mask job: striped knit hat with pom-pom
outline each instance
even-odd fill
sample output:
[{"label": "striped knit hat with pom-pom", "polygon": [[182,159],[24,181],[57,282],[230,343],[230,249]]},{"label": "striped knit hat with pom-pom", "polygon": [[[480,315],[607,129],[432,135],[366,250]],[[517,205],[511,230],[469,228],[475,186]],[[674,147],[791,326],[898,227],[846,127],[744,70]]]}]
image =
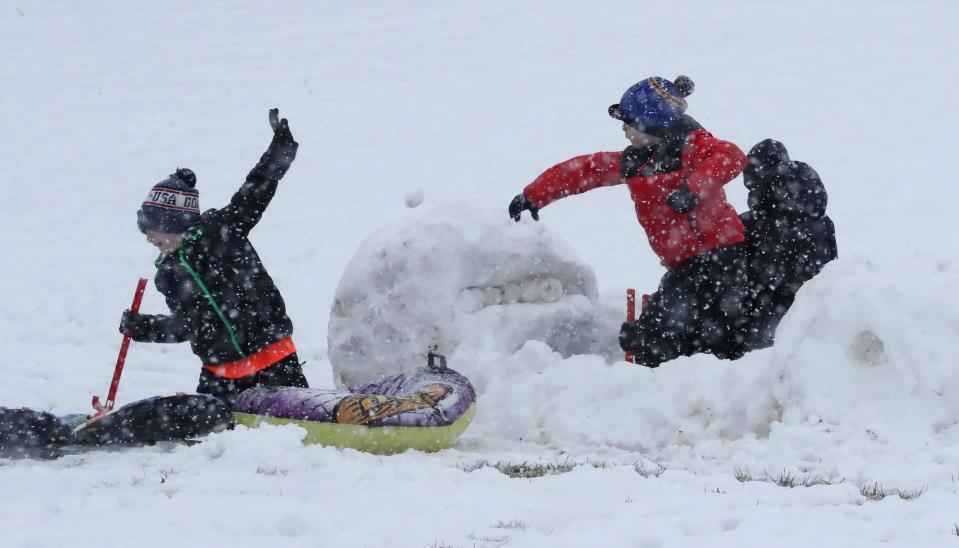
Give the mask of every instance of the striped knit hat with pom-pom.
[{"label": "striped knit hat with pom-pom", "polygon": [[195,188],[196,180],[195,174],[191,170],[184,168],[178,168],[175,173],[152,187],[137,213],[138,229],[144,233],[148,230],[179,235],[198,222],[200,216],[198,200],[198,192]]},{"label": "striped knit hat with pom-pom", "polygon": [[673,82],[657,76],[653,76],[631,86],[623,95],[620,102],[609,107],[609,113],[612,117],[634,126],[641,130],[648,129],[654,130],[669,126],[681,117],[687,107],[685,97],[691,94],[694,88],[694,82],[687,76],[678,76]]}]

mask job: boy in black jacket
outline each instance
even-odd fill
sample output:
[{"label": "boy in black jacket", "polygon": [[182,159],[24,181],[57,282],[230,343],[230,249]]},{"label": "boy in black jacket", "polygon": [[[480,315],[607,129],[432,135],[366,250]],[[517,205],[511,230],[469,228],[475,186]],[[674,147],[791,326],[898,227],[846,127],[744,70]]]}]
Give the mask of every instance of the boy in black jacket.
[{"label": "boy in black jacket", "polygon": [[134,340],[144,342],[190,342],[193,351],[203,363],[197,391],[219,397],[229,402],[242,391],[256,385],[307,387],[291,336],[293,329],[280,293],[247,237],[276,192],[278,182],[284,175],[295,157],[298,145],[293,138],[286,119],[278,120],[278,109],[272,109],[269,116],[274,135],[268,148],[226,207],[199,213],[195,174],[188,169],[180,169],[153,187],[138,212],[138,227],[161,252],[156,264],[155,286],[166,298],[171,313],[166,315],[134,314],[127,310],[121,319],[120,332],[131,329]]}]

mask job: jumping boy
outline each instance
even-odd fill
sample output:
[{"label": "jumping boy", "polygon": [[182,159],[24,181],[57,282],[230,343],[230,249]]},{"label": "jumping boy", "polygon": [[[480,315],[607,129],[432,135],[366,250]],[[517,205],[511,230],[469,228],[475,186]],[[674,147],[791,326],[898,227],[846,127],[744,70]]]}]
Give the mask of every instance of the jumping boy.
[{"label": "jumping boy", "polygon": [[668,270],[635,323],[624,323],[620,333],[621,348],[633,352],[635,362],[652,368],[679,356],[705,352],[727,359],[737,359],[747,350],[748,310],[746,299],[749,290],[743,224],[726,197],[722,186],[739,175],[747,164],[747,158],[735,144],[716,138],[685,113],[687,105],[685,98],[693,91],[693,81],[683,75],[672,81],[654,76],[632,85],[608,113],[621,122],[626,139],[631,143],[623,152],[602,152],[576,157],[549,168],[512,200],[508,211],[517,222],[525,209],[538,221],[538,210],[561,198],[605,186],[624,184],[628,187],[639,223],[645,230],[650,245]]}]

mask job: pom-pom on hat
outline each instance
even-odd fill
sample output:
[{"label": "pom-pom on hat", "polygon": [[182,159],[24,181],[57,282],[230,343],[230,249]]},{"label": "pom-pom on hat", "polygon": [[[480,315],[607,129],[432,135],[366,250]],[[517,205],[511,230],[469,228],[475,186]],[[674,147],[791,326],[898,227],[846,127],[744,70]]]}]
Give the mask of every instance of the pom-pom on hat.
[{"label": "pom-pom on hat", "polygon": [[694,90],[694,82],[687,76],[678,76],[673,82],[657,76],[653,76],[631,86],[623,95],[620,102],[610,106],[608,112],[612,117],[634,126],[641,130],[648,129],[658,129],[670,126],[685,112],[687,105],[685,98]]},{"label": "pom-pom on hat", "polygon": [[183,168],[177,168],[176,172],[152,187],[137,213],[137,221],[139,230],[144,234],[148,230],[173,234],[179,234],[184,232],[198,221],[200,216],[198,200],[198,192],[195,188],[196,180],[195,174],[189,169]]}]

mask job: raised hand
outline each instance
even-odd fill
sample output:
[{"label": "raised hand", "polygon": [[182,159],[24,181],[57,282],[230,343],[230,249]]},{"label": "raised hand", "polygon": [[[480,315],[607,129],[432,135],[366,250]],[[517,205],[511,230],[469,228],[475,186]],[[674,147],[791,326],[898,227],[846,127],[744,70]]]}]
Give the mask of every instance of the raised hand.
[{"label": "raised hand", "polygon": [[298,147],[298,143],[294,140],[287,118],[279,118],[278,109],[274,108],[269,111],[269,121],[274,134],[273,138],[256,169],[264,178],[272,180],[279,180],[284,176],[295,158]]},{"label": "raised hand", "polygon": [[269,121],[272,129],[275,133],[279,130],[280,126],[280,122],[278,114],[278,108],[272,108],[269,112]]}]

